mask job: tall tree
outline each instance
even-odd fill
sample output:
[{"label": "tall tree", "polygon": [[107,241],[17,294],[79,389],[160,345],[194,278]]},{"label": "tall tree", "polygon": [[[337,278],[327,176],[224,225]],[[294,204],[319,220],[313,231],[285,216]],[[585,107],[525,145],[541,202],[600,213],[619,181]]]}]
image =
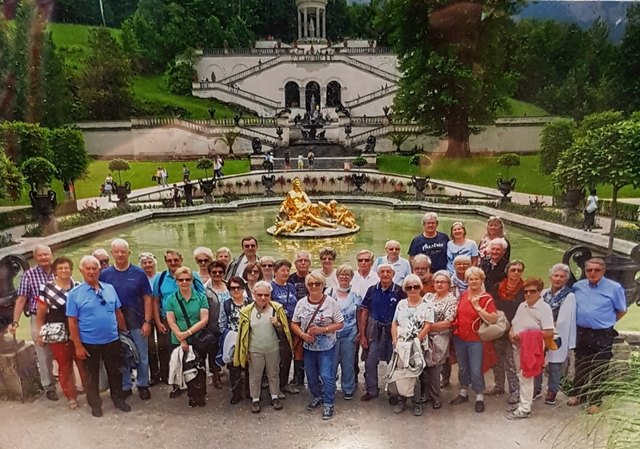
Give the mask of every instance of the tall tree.
[{"label": "tall tree", "polygon": [[640,78],[638,75],[640,71],[640,4],[634,4],[627,9],[627,24],[624,37],[618,49],[614,66],[614,77],[618,91],[618,100],[623,109],[629,112],[640,110]]},{"label": "tall tree", "polygon": [[505,71],[505,56],[502,44],[506,27],[510,24],[512,15],[520,4],[520,0],[487,0],[480,2],[471,1],[391,0],[390,17],[394,24],[392,39],[398,54],[402,75],[399,92],[395,99],[396,112],[423,125],[426,131],[434,135],[446,136],[448,141],[446,156],[451,157],[465,157],[470,155],[469,136],[472,130],[471,125],[485,123],[493,119],[497,110],[505,105],[507,96],[511,92],[513,84],[511,74]]}]

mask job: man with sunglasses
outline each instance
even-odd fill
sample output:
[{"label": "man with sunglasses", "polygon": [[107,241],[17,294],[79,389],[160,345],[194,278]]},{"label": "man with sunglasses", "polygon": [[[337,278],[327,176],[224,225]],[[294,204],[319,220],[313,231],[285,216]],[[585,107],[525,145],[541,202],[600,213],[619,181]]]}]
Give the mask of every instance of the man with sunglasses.
[{"label": "man with sunglasses", "polygon": [[[179,287],[174,276],[175,271],[183,265],[183,256],[178,250],[169,249],[165,251],[164,258],[168,269],[157,274],[153,287],[154,307],[154,318],[158,334],[157,338],[158,350],[158,355],[160,366],[160,381],[164,382],[168,382],[169,369],[170,351],[169,328],[166,319],[166,304],[169,297],[174,293],[178,291]],[[201,293],[205,292],[204,286],[198,274],[193,272],[193,288],[197,291]]]},{"label": "man with sunglasses", "polygon": [[84,361],[88,376],[88,383],[86,387],[87,399],[94,417],[102,417],[102,401],[99,394],[99,381],[100,361],[104,363],[107,374],[111,398],[115,408],[127,412],[132,409],[125,401],[122,388],[121,359],[121,345],[117,330],[127,330],[125,318],[121,310],[121,303],[114,286],[99,281],[100,269],[100,262],[94,256],[84,256],[80,262],[80,269],[84,282],[69,292],[67,301],[66,312],[68,319],[70,338],[74,343],[77,357]]},{"label": "man with sunglasses", "polygon": [[[140,355],[139,365],[136,371],[136,384],[140,398],[148,401],[151,397],[149,389],[149,376],[148,337],[152,331],[153,313],[153,301],[151,288],[147,276],[141,268],[130,263],[129,258],[131,253],[128,242],[119,238],[113,240],[111,244],[111,253],[114,258],[114,265],[102,271],[99,278],[101,282],[111,284],[115,289],[122,304],[122,310],[133,341]],[[127,367],[122,367],[124,396],[128,398],[132,393],[131,369]]]},{"label": "man with sunglasses", "polygon": [[587,403],[587,413],[592,414],[598,412],[602,401],[603,391],[603,384],[607,378],[607,366],[612,357],[613,340],[618,334],[614,327],[617,322],[626,314],[627,306],[624,288],[618,283],[605,277],[606,267],[605,261],[600,258],[591,258],[585,264],[585,270],[586,278],[575,283],[573,288],[576,299],[576,319],[577,329],[575,355],[575,374],[572,393],[567,404],[571,406],[579,405],[582,401]]},{"label": "man with sunglasses", "polygon": [[102,271],[109,267],[110,263],[110,258],[109,254],[106,250],[102,248],[97,248],[99,249],[94,250],[91,255],[97,259],[99,261],[100,265],[100,271]]},{"label": "man with sunglasses", "polygon": [[242,252],[239,256],[232,261],[227,268],[225,279],[227,282],[231,277],[238,276],[242,276],[247,264],[252,263],[259,264],[260,259],[257,255],[258,244],[256,238],[252,236],[246,236],[241,240]]},{"label": "man with sunglasses", "polygon": [[395,240],[390,240],[386,242],[385,247],[386,256],[379,256],[376,260],[373,266],[373,271],[377,272],[377,267],[384,263],[390,264],[394,267],[395,273],[393,281],[395,284],[402,285],[404,278],[411,273],[411,267],[408,260],[400,256],[401,247],[399,242]]},{"label": "man with sunglasses", "polygon": [[379,282],[380,280],[376,271],[372,270],[373,262],[373,253],[369,250],[365,249],[360,251],[359,251],[356,257],[357,265],[357,269],[353,277],[351,284],[352,291],[357,294],[362,298],[363,298],[369,288]]}]

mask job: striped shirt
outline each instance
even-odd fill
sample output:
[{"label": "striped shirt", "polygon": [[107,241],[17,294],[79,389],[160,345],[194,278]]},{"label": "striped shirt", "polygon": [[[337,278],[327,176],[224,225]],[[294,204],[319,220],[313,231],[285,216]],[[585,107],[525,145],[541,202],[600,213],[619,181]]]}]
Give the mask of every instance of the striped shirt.
[{"label": "striped shirt", "polygon": [[[47,305],[47,313],[46,322],[66,322],[66,309],[67,295],[70,290],[65,289],[56,285],[54,281],[41,286],[38,298],[39,302]],[[71,289],[79,284],[71,280]]]},{"label": "striped shirt", "polygon": [[17,296],[25,296],[27,299],[25,310],[34,315],[37,311],[37,303],[41,285],[53,282],[54,278],[53,271],[51,273],[47,273],[39,266],[35,266],[25,272],[20,282],[19,287],[17,292]]}]

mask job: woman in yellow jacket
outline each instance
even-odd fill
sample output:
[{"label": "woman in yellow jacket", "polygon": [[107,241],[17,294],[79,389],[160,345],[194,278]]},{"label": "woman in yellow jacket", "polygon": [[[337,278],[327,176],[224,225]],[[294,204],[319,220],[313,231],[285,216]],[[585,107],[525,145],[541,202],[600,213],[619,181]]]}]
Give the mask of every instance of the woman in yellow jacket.
[{"label": "woman in yellow jacket", "polygon": [[282,305],[270,300],[272,288],[270,283],[265,281],[257,281],[252,291],[254,302],[240,309],[238,335],[234,355],[234,365],[244,367],[249,363],[249,389],[252,400],[252,413],[259,413],[261,409],[260,401],[261,385],[263,371],[266,370],[271,398],[271,403],[275,410],[282,410],[282,404],[279,398],[279,377],[280,363],[279,338],[286,338],[291,347],[292,341],[286,314]]}]

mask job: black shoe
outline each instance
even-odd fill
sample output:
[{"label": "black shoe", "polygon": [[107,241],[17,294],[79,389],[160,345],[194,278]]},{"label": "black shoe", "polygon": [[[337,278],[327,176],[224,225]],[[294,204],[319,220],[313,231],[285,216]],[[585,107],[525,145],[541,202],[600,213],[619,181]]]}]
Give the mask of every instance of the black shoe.
[{"label": "black shoe", "polygon": [[261,409],[261,405],[259,401],[253,401],[252,404],[252,410],[251,408],[252,413],[260,413]]},{"label": "black shoe", "polygon": [[176,398],[182,395],[182,391],[177,387],[174,387],[172,391],[170,392],[169,397],[173,399],[174,398]]},{"label": "black shoe", "polygon": [[124,412],[128,412],[131,411],[131,408],[129,404],[128,404],[123,400],[119,401],[114,401],[114,407]]},{"label": "black shoe", "polygon": [[206,399],[196,400],[196,405],[200,407],[205,407],[207,402]]},{"label": "black shoe", "polygon": [[283,406],[280,400],[281,399],[275,398],[273,399],[272,400],[272,405],[275,411],[276,410],[282,410]]},{"label": "black shoe", "polygon": [[450,405],[454,406],[457,405],[468,402],[469,400],[468,396],[464,396],[458,395],[456,398],[450,401]]},{"label": "black shoe", "polygon": [[399,403],[399,399],[398,396],[393,395],[389,397],[388,401],[390,405],[394,406],[398,404]]},{"label": "black shoe", "polygon": [[123,390],[122,395],[123,399],[124,399],[128,398],[132,396],[132,390]]},{"label": "black shoe", "polygon": [[325,420],[329,420],[333,418],[334,412],[334,407],[332,406],[325,406],[323,410],[322,419]]},{"label": "black shoe", "polygon": [[475,406],[475,410],[477,413],[481,413],[485,410],[485,406],[483,401],[476,401]]},{"label": "black shoe", "polygon": [[59,397],[56,391],[57,390],[50,390],[46,392],[46,396],[48,400],[54,401],[58,401],[59,399]]},{"label": "black shoe", "polygon": [[237,405],[240,401],[242,399],[236,396],[232,396],[232,398],[230,400],[230,404],[235,405]]},{"label": "black shoe", "polygon": [[307,410],[311,411],[317,408],[323,404],[323,400],[319,398],[315,398],[306,406]]},{"label": "black shoe", "polygon": [[438,401],[433,401],[432,406],[433,409],[440,409],[442,407],[442,403]]},{"label": "black shoe", "polygon": [[161,378],[154,377],[156,378],[151,378],[149,382],[149,387],[152,387],[161,382],[160,379]]},{"label": "black shoe", "polygon": [[96,408],[92,408],[91,412],[94,417],[102,417],[103,415],[102,409],[99,407],[94,407]]},{"label": "black shoe", "polygon": [[189,398],[188,405],[190,408],[194,408],[196,405],[196,401],[193,399]]},{"label": "black shoe", "polygon": [[150,391],[148,387],[139,387],[138,389],[139,395],[141,400],[147,400],[151,399],[151,395]]}]

